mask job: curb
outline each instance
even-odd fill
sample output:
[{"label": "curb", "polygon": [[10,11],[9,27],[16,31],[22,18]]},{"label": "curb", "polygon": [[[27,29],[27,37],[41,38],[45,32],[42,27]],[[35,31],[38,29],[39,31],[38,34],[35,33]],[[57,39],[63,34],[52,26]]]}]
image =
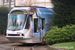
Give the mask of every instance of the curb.
[{"label": "curb", "polygon": [[67,49],[55,47],[48,45],[48,50],[70,50],[68,49]]}]

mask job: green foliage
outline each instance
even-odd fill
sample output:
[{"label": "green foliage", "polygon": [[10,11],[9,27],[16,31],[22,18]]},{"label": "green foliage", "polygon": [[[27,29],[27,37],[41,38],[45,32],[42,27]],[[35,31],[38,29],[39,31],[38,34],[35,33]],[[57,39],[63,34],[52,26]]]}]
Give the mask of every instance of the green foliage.
[{"label": "green foliage", "polygon": [[66,25],[66,26],[61,27],[63,28],[59,28],[56,26],[49,27],[52,29],[46,33],[45,36],[46,41],[50,44],[58,43],[63,42],[75,41],[75,25],[71,25],[70,27],[70,25]]},{"label": "green foliage", "polygon": [[7,25],[7,20],[9,9],[6,7],[0,7],[0,33],[4,33],[6,29]]},{"label": "green foliage", "polygon": [[65,25],[75,24],[75,0],[52,0],[52,2],[54,6],[53,10],[54,10],[56,14],[54,15],[53,20],[53,25],[60,27],[67,26]]}]

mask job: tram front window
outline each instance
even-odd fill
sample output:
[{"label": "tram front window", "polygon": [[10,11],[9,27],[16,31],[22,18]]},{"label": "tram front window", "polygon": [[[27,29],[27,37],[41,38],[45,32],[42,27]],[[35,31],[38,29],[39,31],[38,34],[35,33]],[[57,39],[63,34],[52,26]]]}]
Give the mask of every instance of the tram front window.
[{"label": "tram front window", "polygon": [[8,25],[7,29],[10,30],[19,30],[23,29],[26,19],[27,16],[23,14],[10,14],[8,18]]}]

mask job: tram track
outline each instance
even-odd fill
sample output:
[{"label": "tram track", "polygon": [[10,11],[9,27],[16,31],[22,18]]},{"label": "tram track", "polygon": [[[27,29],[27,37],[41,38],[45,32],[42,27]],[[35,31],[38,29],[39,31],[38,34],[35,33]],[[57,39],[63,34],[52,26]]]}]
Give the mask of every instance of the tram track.
[{"label": "tram track", "polygon": [[9,43],[9,40],[6,39],[5,36],[1,35],[3,36],[0,36],[0,50],[47,50],[48,45],[47,47],[47,45],[42,45],[41,43],[33,44],[28,44],[16,43]]},{"label": "tram track", "polygon": [[[23,48],[21,49],[26,50],[26,47],[21,47],[15,46],[10,49],[12,50],[18,50],[18,48]],[[36,47],[39,45],[37,45],[29,47],[30,49],[31,50],[36,50]]]},{"label": "tram track", "polygon": [[[40,48],[41,47],[41,48],[46,46],[40,46],[42,45],[38,46],[40,45],[33,45],[29,46],[23,45],[25,46],[14,46],[10,49],[13,50],[39,50]],[[46,49],[45,48],[45,50],[46,50]]]}]

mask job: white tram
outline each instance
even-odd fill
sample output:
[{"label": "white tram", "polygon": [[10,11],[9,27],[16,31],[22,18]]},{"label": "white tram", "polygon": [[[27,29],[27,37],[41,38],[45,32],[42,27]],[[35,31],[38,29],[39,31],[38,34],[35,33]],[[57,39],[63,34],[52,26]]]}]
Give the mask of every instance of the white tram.
[{"label": "white tram", "polygon": [[15,7],[9,12],[8,17],[8,22],[6,34],[6,38],[11,42],[27,43],[39,43],[43,42],[43,38],[44,38],[46,32],[50,30],[51,23],[52,21],[51,22],[51,18],[53,15],[53,10],[48,8],[42,7],[33,6],[23,7],[19,6],[21,7]]}]

